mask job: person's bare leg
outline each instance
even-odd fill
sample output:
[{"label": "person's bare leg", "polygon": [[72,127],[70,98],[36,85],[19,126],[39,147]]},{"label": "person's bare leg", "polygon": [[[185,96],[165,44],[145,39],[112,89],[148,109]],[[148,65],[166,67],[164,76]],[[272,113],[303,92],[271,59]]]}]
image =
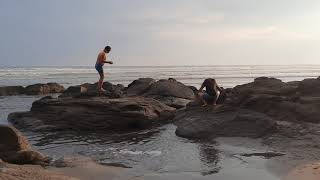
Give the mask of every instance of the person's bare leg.
[{"label": "person's bare leg", "polygon": [[99,84],[98,82],[98,87],[100,91],[105,92],[105,89],[104,91],[103,86],[104,74],[101,73],[100,75]]},{"label": "person's bare leg", "polygon": [[202,104],[203,108],[204,107],[208,105],[205,99],[204,98],[204,94],[203,92],[200,96],[200,97]]}]

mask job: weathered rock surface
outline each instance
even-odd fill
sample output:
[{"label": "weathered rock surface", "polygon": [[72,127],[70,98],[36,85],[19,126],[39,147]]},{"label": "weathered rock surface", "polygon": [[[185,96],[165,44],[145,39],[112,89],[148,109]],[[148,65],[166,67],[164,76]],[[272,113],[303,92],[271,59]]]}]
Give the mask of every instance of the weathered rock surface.
[{"label": "weathered rock surface", "polygon": [[14,128],[10,126],[2,125],[0,125],[0,159],[1,159],[6,162],[17,164],[47,164],[49,161],[49,159],[40,153],[32,150],[30,145],[26,138],[22,136],[20,132],[19,132]]},{"label": "weathered rock surface", "polygon": [[70,86],[64,93],[59,96],[61,97],[75,97],[73,98],[80,97],[86,97],[105,96],[114,98],[118,98],[123,96],[123,94],[124,86],[120,84],[116,85],[114,85],[108,82],[104,82],[103,87],[106,91],[107,92],[102,93],[98,91],[97,87],[97,83],[93,84],[87,83],[81,85],[75,86]]},{"label": "weathered rock surface", "polygon": [[67,98],[54,98],[46,97],[34,102],[30,112],[13,113],[8,116],[8,120],[16,127],[37,131],[44,130],[78,130],[101,131],[111,132],[116,131],[145,128],[155,125],[167,123],[174,117],[175,109],[168,106],[160,102],[150,98],[136,97],[132,97],[112,99],[105,97]]},{"label": "weathered rock surface", "polygon": [[179,112],[175,118],[177,129],[176,134],[180,136],[191,138],[199,138],[217,136],[234,136],[257,137],[267,135],[276,131],[278,122],[313,123],[320,123],[320,78],[314,79],[306,79],[302,81],[297,81],[285,83],[278,79],[272,78],[262,77],[254,80],[254,82],[237,86],[235,88],[226,90],[228,97],[225,103],[221,106],[213,110],[213,107],[205,108],[200,108],[198,102],[192,102],[187,105],[187,109]]},{"label": "weathered rock surface", "polygon": [[25,89],[25,94],[30,95],[43,95],[53,93],[62,93],[64,91],[64,87],[56,83],[49,83],[45,84],[36,84],[28,86]]},{"label": "weathered rock surface", "polygon": [[160,80],[154,83],[152,83],[148,90],[142,95],[147,96],[167,96],[181,98],[186,99],[190,99],[190,100],[194,98],[194,94],[192,90],[187,86],[173,79],[169,79],[171,80]]},{"label": "weathered rock surface", "polygon": [[188,138],[192,139],[197,138],[209,138],[221,136],[228,137],[250,137],[255,138],[260,137],[275,131],[276,130],[276,126],[275,122],[269,117],[263,114],[244,109],[228,107],[224,106],[214,110],[210,107],[190,107],[183,111],[180,111],[176,116],[174,120],[177,126],[176,133],[179,136]]},{"label": "weathered rock surface", "polygon": [[126,94],[129,96],[140,96],[149,97],[157,100],[171,107],[173,107],[179,109],[185,107],[194,97],[194,92],[192,88],[181,83],[172,78],[170,78],[167,80],[163,80],[155,81],[154,79],[150,78],[141,78],[139,79],[134,81],[130,84],[129,84],[127,89],[126,90]]},{"label": "weathered rock surface", "polygon": [[48,83],[46,84],[36,84],[30,85],[26,87],[18,86],[10,86],[0,87],[0,96],[23,95],[21,94],[32,95],[42,95],[56,93],[61,93],[64,91],[64,87],[62,85],[55,83]]},{"label": "weathered rock surface", "polygon": [[0,87],[0,96],[4,96],[19,95],[24,93],[25,92],[25,88],[21,86],[7,86],[5,87]]},{"label": "weathered rock surface", "polygon": [[316,123],[320,123],[320,94],[318,90],[320,89],[320,79],[307,79],[300,82],[293,82],[285,83],[280,80],[272,78],[258,78],[252,83],[251,83],[235,87],[229,103],[235,106],[239,106],[243,108],[249,109],[266,114],[271,117],[275,118],[276,120],[289,121],[312,122]]},{"label": "weathered rock surface", "polygon": [[127,89],[126,92],[128,96],[136,96],[141,95],[147,91],[152,84],[156,82],[154,79],[150,78],[142,78],[135,80],[129,84]]}]

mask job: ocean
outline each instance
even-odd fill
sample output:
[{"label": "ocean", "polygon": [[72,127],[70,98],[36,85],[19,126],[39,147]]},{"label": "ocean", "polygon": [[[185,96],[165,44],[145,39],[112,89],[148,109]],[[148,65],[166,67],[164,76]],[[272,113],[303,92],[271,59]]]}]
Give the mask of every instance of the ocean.
[{"label": "ocean", "polygon": [[[82,155],[91,157],[100,162],[107,163],[120,163],[132,167],[124,180],[137,176],[147,177],[144,179],[197,179],[201,180],[214,179],[227,180],[231,179],[244,180],[252,179],[269,180],[280,180],[279,176],[271,172],[267,166],[272,161],[259,157],[239,157],[241,153],[263,152],[271,149],[258,144],[248,145],[251,140],[245,139],[221,139],[211,142],[197,142],[178,137],[174,134],[175,125],[170,124],[155,129],[125,134],[99,134],[91,133],[81,134],[72,132],[58,133],[37,133],[22,131],[29,140],[35,149],[56,159],[65,156],[73,156]],[[150,77],[156,79],[174,78],[188,85],[199,87],[204,79],[210,77],[216,78],[218,83],[225,88],[233,87],[240,84],[251,82],[254,78],[264,76],[279,78],[284,81],[292,81],[318,77],[320,73],[320,65],[292,65],[270,66],[178,66],[156,67],[147,66],[143,67],[122,67],[105,65],[105,80],[115,84],[122,84],[127,85],[134,80],[143,77]],[[97,81],[98,77],[94,67],[86,67],[0,67],[0,86],[20,85],[24,86],[37,83],[58,82],[66,87],[85,83],[93,83]],[[7,115],[12,112],[29,110],[33,102],[42,96],[23,96],[0,97],[0,124],[8,124]]]},{"label": "ocean", "polygon": [[[199,86],[204,79],[209,77],[217,79],[218,84],[227,88],[252,81],[254,78],[264,76],[279,78],[285,81],[301,80],[305,78],[310,78],[320,76],[320,65],[299,65],[255,66],[251,65],[233,66],[162,66],[158,67],[148,66],[138,66],[134,67],[116,66],[105,65],[105,80],[117,84],[122,84],[126,85],[136,79],[144,77],[150,77],[156,79],[161,79],[174,78],[188,85]],[[80,66],[78,67],[0,67],[0,86],[19,85],[24,86],[37,83],[57,82],[67,87],[71,85],[76,85],[89,82],[93,83],[97,81],[98,75],[93,66]]]}]

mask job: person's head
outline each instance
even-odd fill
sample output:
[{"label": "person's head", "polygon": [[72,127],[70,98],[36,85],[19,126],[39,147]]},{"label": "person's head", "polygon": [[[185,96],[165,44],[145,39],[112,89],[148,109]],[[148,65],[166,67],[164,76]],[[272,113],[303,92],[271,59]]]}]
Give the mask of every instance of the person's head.
[{"label": "person's head", "polygon": [[111,51],[111,47],[110,46],[106,46],[104,49],[104,50],[105,53],[109,53]]}]

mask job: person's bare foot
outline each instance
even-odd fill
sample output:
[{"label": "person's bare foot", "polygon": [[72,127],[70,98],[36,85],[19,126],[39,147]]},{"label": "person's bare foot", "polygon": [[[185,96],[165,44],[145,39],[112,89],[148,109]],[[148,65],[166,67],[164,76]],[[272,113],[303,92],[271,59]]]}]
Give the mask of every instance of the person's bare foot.
[{"label": "person's bare foot", "polygon": [[203,104],[202,107],[204,107],[208,106],[208,104]]},{"label": "person's bare foot", "polygon": [[102,88],[101,87],[100,92],[106,92],[106,90]]}]

